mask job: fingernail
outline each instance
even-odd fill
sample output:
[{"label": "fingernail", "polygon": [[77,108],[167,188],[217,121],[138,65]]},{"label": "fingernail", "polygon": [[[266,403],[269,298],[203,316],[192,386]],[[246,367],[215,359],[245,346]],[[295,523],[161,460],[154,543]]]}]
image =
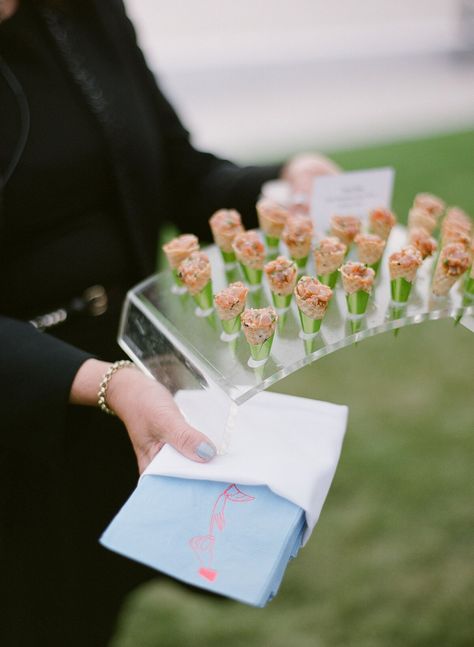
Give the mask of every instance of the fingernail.
[{"label": "fingernail", "polygon": [[204,459],[202,460],[208,461],[212,459],[216,455],[216,451],[213,446],[206,442],[201,442],[196,448],[195,452],[199,458]]}]

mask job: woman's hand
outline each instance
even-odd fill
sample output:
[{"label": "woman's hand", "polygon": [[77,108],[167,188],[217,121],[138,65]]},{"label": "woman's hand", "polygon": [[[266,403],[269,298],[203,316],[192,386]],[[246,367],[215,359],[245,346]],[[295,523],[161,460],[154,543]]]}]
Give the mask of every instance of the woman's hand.
[{"label": "woman's hand", "polygon": [[281,174],[281,178],[289,182],[293,195],[300,196],[309,197],[315,177],[323,175],[334,175],[341,171],[340,167],[331,160],[323,155],[312,153],[304,153],[295,156],[288,161],[284,167]]},{"label": "woman's hand", "polygon": [[[165,443],[169,443],[185,456],[197,462],[207,462],[215,456],[216,450],[211,441],[203,434],[188,424],[182,415],[168,390],[156,381],[148,377],[135,367],[126,367],[117,371],[110,380],[106,396],[107,404],[125,424],[136,455],[141,474]],[[74,404],[96,405],[100,381],[111,364],[93,359],[89,359],[81,366],[72,385],[70,402]]]}]

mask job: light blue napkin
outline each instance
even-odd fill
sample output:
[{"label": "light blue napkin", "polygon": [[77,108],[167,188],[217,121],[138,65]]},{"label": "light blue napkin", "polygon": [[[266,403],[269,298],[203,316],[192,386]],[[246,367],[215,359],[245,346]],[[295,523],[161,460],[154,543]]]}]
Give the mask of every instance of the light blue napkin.
[{"label": "light blue napkin", "polygon": [[305,523],[304,511],[294,504],[278,496],[265,486],[252,486],[149,475],[142,477],[135,491],[101,537],[101,543],[109,549],[140,562],[187,583],[256,606],[264,606],[277,592],[289,560],[296,555],[301,544]]}]

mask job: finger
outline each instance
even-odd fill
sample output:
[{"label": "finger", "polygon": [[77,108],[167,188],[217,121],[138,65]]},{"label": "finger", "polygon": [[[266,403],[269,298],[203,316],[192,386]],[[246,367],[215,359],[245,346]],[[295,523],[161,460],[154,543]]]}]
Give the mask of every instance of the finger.
[{"label": "finger", "polygon": [[189,459],[199,462],[207,462],[213,458],[217,453],[214,445],[208,437],[190,425],[186,421],[170,393],[161,385],[157,385],[160,391],[160,400],[161,402],[159,420],[157,421],[159,425],[159,436],[161,440],[173,446],[178,451]]},{"label": "finger", "polygon": [[199,462],[209,462],[216,454],[216,448],[210,439],[205,435],[188,424],[179,413],[179,417],[174,416],[168,420],[168,423],[160,435],[163,440],[174,447],[178,451],[189,459]]}]

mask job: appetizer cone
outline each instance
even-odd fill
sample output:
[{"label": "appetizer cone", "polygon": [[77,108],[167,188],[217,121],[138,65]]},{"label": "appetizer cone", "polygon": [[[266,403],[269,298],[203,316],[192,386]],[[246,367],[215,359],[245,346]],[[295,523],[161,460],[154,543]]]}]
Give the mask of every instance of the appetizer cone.
[{"label": "appetizer cone", "polygon": [[175,286],[173,290],[176,293],[186,293],[186,288],[178,276],[178,268],[181,262],[191,254],[191,253],[199,250],[199,242],[197,237],[192,234],[183,234],[173,239],[162,246],[175,280]]},{"label": "appetizer cone", "polygon": [[303,335],[300,335],[304,338],[312,337],[319,332],[322,320],[327,310],[328,305],[333,293],[330,287],[321,283],[315,278],[307,276],[302,276],[298,282],[294,290],[296,302],[298,306]]},{"label": "appetizer cone", "polygon": [[462,210],[456,207],[454,207],[449,209],[441,225],[441,234],[442,246],[455,242],[460,243],[468,247],[471,245],[472,235],[472,223],[470,217]]},{"label": "appetizer cone", "polygon": [[471,261],[471,255],[461,243],[451,243],[441,250],[433,279],[432,291],[435,296],[446,296],[453,285],[468,268]]},{"label": "appetizer cone", "polygon": [[232,245],[236,256],[241,266],[246,281],[252,286],[259,286],[261,282],[265,257],[265,249],[263,244],[260,239],[256,230],[251,230],[237,235],[234,240]]},{"label": "appetizer cone", "polygon": [[348,309],[350,314],[354,316],[362,316],[366,310],[369,297],[371,293],[375,276],[374,270],[359,262],[348,262],[340,268],[343,286],[345,292]]},{"label": "appetizer cone", "polygon": [[293,292],[297,279],[297,268],[294,262],[282,256],[280,256],[264,265],[264,271],[266,275],[272,295],[274,306],[278,309],[287,309],[290,304]]},{"label": "appetizer cone", "polygon": [[437,218],[433,214],[428,211],[419,207],[414,207],[409,211],[408,218],[408,229],[418,228],[422,228],[426,230],[428,234],[432,234],[435,229],[437,225]]},{"label": "appetizer cone", "polygon": [[361,224],[360,219],[354,216],[346,215],[332,215],[330,222],[330,232],[331,236],[335,236],[349,248],[355,237],[360,232]]},{"label": "appetizer cone", "polygon": [[381,239],[387,240],[392,229],[396,223],[396,217],[390,210],[383,208],[379,208],[371,211],[369,215],[369,229],[370,233],[380,236]]},{"label": "appetizer cone", "polygon": [[248,293],[248,288],[241,282],[234,282],[219,292],[214,296],[214,300],[216,312],[221,322],[223,330],[225,334],[220,338],[225,341],[230,341],[236,337],[240,331],[241,325],[240,316],[245,307],[246,298]]},{"label": "appetizer cone", "polygon": [[245,336],[250,348],[251,354],[251,358],[248,363],[250,367],[256,367],[264,364],[267,360],[270,354],[271,348],[278,319],[278,315],[272,307],[268,307],[260,309],[246,309],[241,315],[241,320]]},{"label": "appetizer cone", "polygon": [[347,249],[346,245],[340,241],[337,237],[327,237],[320,240],[318,248],[314,252],[314,260],[319,281],[332,289],[335,287],[339,273],[338,272],[339,267],[343,264]]},{"label": "appetizer cone", "polygon": [[268,198],[263,197],[257,202],[256,207],[260,228],[264,233],[266,244],[271,249],[277,248],[287,219],[289,215],[289,211],[278,203]]},{"label": "appetizer cone", "polygon": [[302,215],[293,215],[288,217],[283,232],[282,237],[287,247],[291,257],[296,263],[299,268],[305,268],[311,247],[313,229],[313,225],[311,219]]},{"label": "appetizer cone", "polygon": [[431,214],[437,220],[441,216],[445,209],[446,205],[444,201],[440,198],[432,194],[426,193],[420,193],[415,196],[413,207],[422,209],[427,212]]},{"label": "appetizer cone", "polygon": [[215,243],[220,249],[225,264],[231,264],[235,262],[235,254],[232,245],[234,239],[236,235],[243,232],[244,228],[241,221],[241,216],[236,210],[230,209],[221,209],[214,213],[209,220],[209,222]]},{"label": "appetizer cone", "polygon": [[196,314],[199,316],[207,316],[212,312],[213,308],[211,272],[211,265],[208,256],[202,251],[192,253],[186,259],[181,262],[178,269],[178,276],[189,292],[193,297],[197,304]]},{"label": "appetizer cone", "polygon": [[401,250],[390,255],[389,260],[389,267],[391,282],[391,295],[393,303],[402,304],[407,302],[410,294],[412,285],[419,267],[422,263],[422,256],[418,249],[411,245],[401,249]]},{"label": "appetizer cone", "polygon": [[433,254],[437,248],[437,242],[423,227],[416,227],[409,231],[409,243],[419,251],[423,260]]},{"label": "appetizer cone", "polygon": [[386,243],[384,239],[375,234],[364,234],[360,233],[355,237],[354,242],[357,247],[358,257],[360,262],[372,268],[376,272],[377,272],[380,262]]}]

